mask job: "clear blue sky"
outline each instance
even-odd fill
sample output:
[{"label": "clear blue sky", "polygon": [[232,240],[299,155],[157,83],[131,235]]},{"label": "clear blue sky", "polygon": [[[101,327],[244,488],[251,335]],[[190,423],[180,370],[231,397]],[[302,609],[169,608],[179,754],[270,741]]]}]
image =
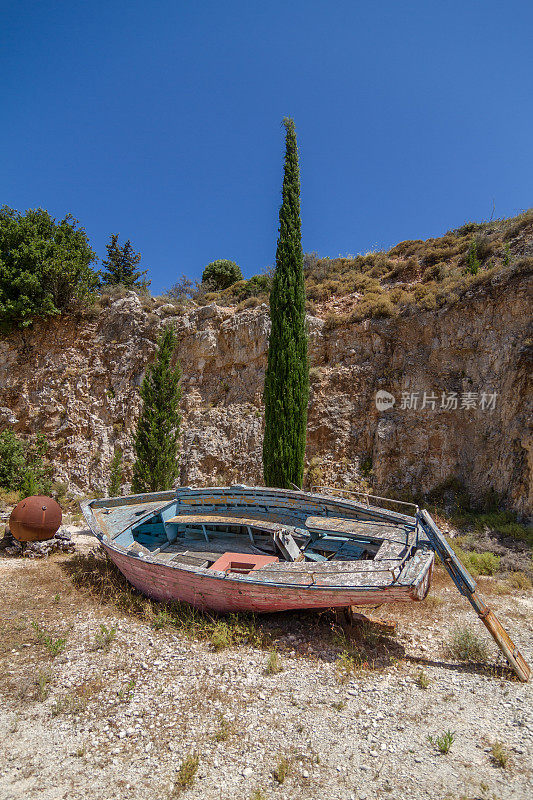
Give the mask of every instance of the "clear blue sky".
[{"label": "clear blue sky", "polygon": [[198,279],[205,264],[220,256],[237,261],[248,277],[274,262],[284,143],[281,121],[286,114],[295,118],[301,158],[303,249],[333,256],[390,246],[403,239],[435,236],[468,220],[489,218],[511,215],[532,205],[533,168],[532,147],[533,4],[527,0],[329,0],[196,0],[104,1],[0,0],[0,71],[1,125],[0,201],[20,210],[41,206],[58,218],[71,211],[84,225],[94,248],[102,257],[110,232],[119,232],[141,251],[155,292],[171,285],[182,273]]}]

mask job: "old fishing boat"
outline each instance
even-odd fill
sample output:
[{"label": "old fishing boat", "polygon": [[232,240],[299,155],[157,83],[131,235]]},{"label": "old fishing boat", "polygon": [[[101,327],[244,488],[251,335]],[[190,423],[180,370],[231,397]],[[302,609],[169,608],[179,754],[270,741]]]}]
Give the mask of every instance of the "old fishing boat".
[{"label": "old fishing boat", "polygon": [[429,542],[415,516],[370,505],[372,498],[365,497],[365,502],[318,493],[239,486],[179,490],[159,493],[93,500],[81,506],[89,526],[113,562],[137,589],[159,601],[182,600],[199,608],[227,612],[268,612],[295,609],[316,609],[424,599],[429,589],[434,556]]},{"label": "old fishing boat", "polygon": [[379,604],[395,601],[423,600],[429,591],[435,551],[461,594],[467,598],[521,681],[528,681],[531,670],[497,618],[478,595],[476,583],[452,550],[427,511],[410,504],[324,487],[309,492],[238,486],[194,489],[188,487],[166,492],[93,500],[80,504],[86,521],[112,561],[138,590],[159,601],[184,601],[199,608],[226,612],[268,612],[299,609],[338,608]]}]

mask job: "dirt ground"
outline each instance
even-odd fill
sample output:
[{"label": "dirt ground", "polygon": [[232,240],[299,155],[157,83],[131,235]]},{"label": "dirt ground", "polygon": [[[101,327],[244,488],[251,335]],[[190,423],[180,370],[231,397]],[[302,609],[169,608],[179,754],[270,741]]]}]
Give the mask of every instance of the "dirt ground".
[{"label": "dirt ground", "polygon": [[[484,628],[443,572],[437,569],[430,596],[422,603],[386,605],[370,612],[371,617],[395,625],[395,630],[377,625],[354,626],[348,639],[335,614],[279,614],[257,619],[258,643],[224,647],[218,640],[186,635],[155,612],[152,622],[144,616],[123,611],[113,601],[101,602],[87,585],[73,585],[72,554],[36,560],[0,559],[0,800],[82,800],[198,798],[209,800],[375,800],[386,797],[419,800],[516,800],[533,796],[532,688],[513,680]],[[533,661],[532,593],[490,578],[480,580],[480,592],[501,619],[528,662]],[[471,629],[490,650],[487,663],[465,663],[448,656],[445,646],[456,627]],[[83,554],[95,543],[81,528],[72,534]]]}]

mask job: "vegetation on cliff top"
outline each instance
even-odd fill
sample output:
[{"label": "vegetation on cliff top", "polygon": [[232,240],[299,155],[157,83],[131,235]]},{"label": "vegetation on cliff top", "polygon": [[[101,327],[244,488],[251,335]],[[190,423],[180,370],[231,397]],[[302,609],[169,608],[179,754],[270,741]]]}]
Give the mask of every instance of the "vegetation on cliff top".
[{"label": "vegetation on cliff top", "polygon": [[58,223],[43,209],[31,209],[22,214],[4,205],[0,210],[0,325],[5,328],[13,326],[28,327],[36,316],[43,317],[59,314],[74,302],[85,304],[98,285],[98,276],[90,266],[96,256],[89,244],[85,231],[70,214]]},{"label": "vegetation on cliff top", "polygon": [[[430,311],[457,301],[467,292],[495,279],[533,272],[533,257],[531,247],[533,236],[533,208],[513,218],[479,223],[467,223],[441,237],[424,240],[407,240],[396,245],[388,251],[369,252],[364,255],[330,258],[311,253],[304,254],[304,273],[308,312],[324,316],[329,327],[370,317],[393,317],[408,310]],[[268,302],[269,285],[255,277],[247,281],[240,281],[222,292],[208,293],[194,299],[202,303],[214,302],[220,305],[236,305],[241,308]]]},{"label": "vegetation on cliff top", "polygon": [[150,283],[146,278],[148,270],[141,271],[137,268],[141,260],[141,254],[135,251],[129,239],[121,246],[119,242],[119,234],[111,234],[109,242],[106,246],[108,256],[102,263],[104,270],[100,272],[102,286],[108,286],[121,285],[128,289],[147,289]]},{"label": "vegetation on cliff top", "polygon": [[293,484],[302,487],[306,437],[309,376],[305,314],[305,295],[300,215],[300,185],[297,142],[294,121],[285,118],[286,140],[282,202],[279,214],[279,234],[276,256],[276,266],[270,298],[271,328],[264,391],[265,413],[265,430],[263,448],[263,465],[265,485],[282,488],[293,488]]}]

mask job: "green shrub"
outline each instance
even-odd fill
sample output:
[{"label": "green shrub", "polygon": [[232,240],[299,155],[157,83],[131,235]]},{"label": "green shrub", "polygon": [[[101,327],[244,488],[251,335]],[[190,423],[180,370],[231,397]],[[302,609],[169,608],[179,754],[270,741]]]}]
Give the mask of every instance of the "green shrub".
[{"label": "green shrub", "polygon": [[39,435],[28,441],[24,441],[18,438],[15,433],[9,430],[5,430],[0,433],[0,487],[6,491],[19,492],[24,496],[39,494],[50,494],[52,487],[50,477],[51,469],[46,457],[48,444],[43,436]]},{"label": "green shrub", "polygon": [[219,259],[212,262],[205,267],[202,276],[202,283],[207,284],[213,291],[225,289],[238,281],[242,281],[243,277],[240,269],[235,262],[225,259]]},{"label": "green shrub", "polygon": [[87,303],[98,284],[98,274],[89,266],[97,257],[90,247],[84,229],[78,227],[78,222],[70,214],[58,223],[44,209],[28,210],[24,215],[4,205],[0,210],[0,321],[5,329],[12,326],[25,327],[30,325],[35,317],[45,317],[58,314],[74,301]]}]

